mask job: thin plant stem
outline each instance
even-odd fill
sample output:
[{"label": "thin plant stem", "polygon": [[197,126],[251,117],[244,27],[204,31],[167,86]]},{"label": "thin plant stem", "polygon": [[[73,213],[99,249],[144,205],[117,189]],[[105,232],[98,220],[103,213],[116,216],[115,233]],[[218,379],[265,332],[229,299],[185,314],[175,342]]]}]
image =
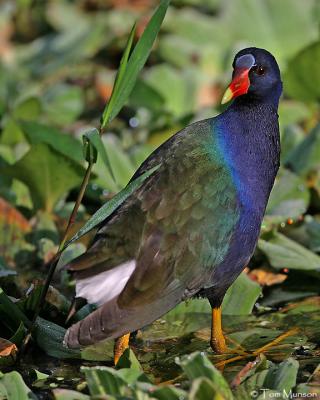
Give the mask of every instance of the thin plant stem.
[{"label": "thin plant stem", "polygon": [[[83,199],[91,174],[93,166],[93,162],[89,162],[82,182],[80,188],[75,204],[69,218],[67,226],[57,252],[54,257],[51,261],[46,279],[37,303],[36,306],[31,324],[28,330],[22,345],[20,349],[20,355],[23,354],[30,340],[35,324],[45,300],[51,281],[55,272],[56,267],[58,263],[65,246],[68,237],[71,229],[75,222],[78,211]],[[102,132],[100,127],[99,133],[101,136]]]}]

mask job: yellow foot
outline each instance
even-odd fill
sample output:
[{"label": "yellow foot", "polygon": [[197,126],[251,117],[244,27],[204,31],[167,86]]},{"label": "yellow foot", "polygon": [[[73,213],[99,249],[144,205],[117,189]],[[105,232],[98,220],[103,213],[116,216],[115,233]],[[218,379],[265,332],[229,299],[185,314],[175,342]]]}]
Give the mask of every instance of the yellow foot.
[{"label": "yellow foot", "polygon": [[114,351],[114,365],[118,365],[117,364],[120,358],[124,352],[129,346],[130,333],[128,333],[115,340]]},{"label": "yellow foot", "polygon": [[288,337],[292,336],[298,333],[299,332],[299,328],[291,328],[290,330],[282,334],[270,342],[254,351],[253,354],[254,355],[256,356],[267,351],[273,347],[277,345],[281,342]]},{"label": "yellow foot", "polygon": [[221,307],[217,308],[213,308],[212,311],[212,317],[211,336],[210,343],[211,347],[215,353],[219,354],[223,354],[227,352],[227,348],[224,336],[222,331],[221,316]]},{"label": "yellow foot", "polygon": [[270,342],[263,346],[253,351],[251,351],[247,353],[241,349],[242,355],[239,350],[234,352],[239,354],[239,355],[223,360],[215,364],[215,366],[219,369],[223,368],[228,364],[238,361],[253,357],[256,357],[265,352],[271,349],[279,344],[284,340],[289,337],[295,335],[300,330],[297,328],[293,328],[288,331],[280,335]]}]

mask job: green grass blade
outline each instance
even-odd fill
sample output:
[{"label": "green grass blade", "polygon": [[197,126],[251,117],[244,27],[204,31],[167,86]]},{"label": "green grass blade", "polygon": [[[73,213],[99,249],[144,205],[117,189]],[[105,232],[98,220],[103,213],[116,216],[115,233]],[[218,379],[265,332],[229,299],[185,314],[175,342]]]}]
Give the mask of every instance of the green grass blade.
[{"label": "green grass blade", "polygon": [[154,42],[160,29],[163,20],[170,2],[170,0],[162,0],[159,6],[153,15],[133,51],[125,68],[123,68],[124,72],[121,73],[121,79],[114,89],[113,100],[112,105],[109,106],[103,116],[102,121],[102,128],[117,115],[127,100],[135,84],[139,73],[143,67],[151,51]]},{"label": "green grass blade", "polygon": [[109,120],[110,114],[114,103],[116,94],[125,73],[129,57],[133,42],[134,37],[136,30],[136,22],[133,26],[128,39],[127,44],[121,59],[118,71],[116,76],[113,90],[109,101],[106,105],[102,115],[102,128]]},{"label": "green grass blade", "polygon": [[159,168],[160,164],[155,167],[147,171],[136,179],[131,182],[122,190],[118,193],[110,200],[101,207],[85,224],[66,244],[64,247],[64,249],[68,246],[93,229],[102,222],[114,212],[134,191],[154,172]]}]

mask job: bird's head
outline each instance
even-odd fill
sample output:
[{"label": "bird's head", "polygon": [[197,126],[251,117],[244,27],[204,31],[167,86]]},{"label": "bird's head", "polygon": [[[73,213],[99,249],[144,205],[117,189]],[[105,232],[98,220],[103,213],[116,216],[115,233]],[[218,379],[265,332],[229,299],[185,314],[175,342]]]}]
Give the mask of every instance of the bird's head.
[{"label": "bird's head", "polygon": [[279,99],[282,91],[282,85],[279,67],[273,55],[266,50],[252,47],[241,50],[235,57],[233,63],[233,71],[232,80],[223,97],[221,103],[224,104],[237,97],[242,96],[248,100],[253,98],[264,102],[268,102],[278,106]]}]

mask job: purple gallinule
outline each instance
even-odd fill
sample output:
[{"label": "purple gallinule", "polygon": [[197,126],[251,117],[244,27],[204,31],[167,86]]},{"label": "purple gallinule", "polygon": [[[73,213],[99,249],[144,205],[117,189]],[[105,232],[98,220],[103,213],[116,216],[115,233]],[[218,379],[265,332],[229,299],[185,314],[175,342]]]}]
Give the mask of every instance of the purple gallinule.
[{"label": "purple gallinule", "polygon": [[250,260],[255,248],[268,199],[279,167],[280,146],[277,108],[282,90],[280,72],[276,60],[267,50],[247,47],[236,55],[233,64],[233,79],[223,98],[222,103],[234,99],[231,105],[218,116],[193,123],[174,135],[151,154],[142,164],[134,175],[133,179],[160,163],[159,168],[103,223],[87,252],[73,261],[68,267],[76,278],[76,298],[83,298],[89,303],[95,303],[99,307],[93,313],[70,327],[65,335],[65,344],[71,348],[89,345],[105,339],[117,339],[115,347],[115,363],[128,344],[130,333],[151,323],[182,301],[194,296],[206,296],[212,307],[211,347],[218,353],[225,352],[226,347],[221,325],[221,304],[227,290]]}]

